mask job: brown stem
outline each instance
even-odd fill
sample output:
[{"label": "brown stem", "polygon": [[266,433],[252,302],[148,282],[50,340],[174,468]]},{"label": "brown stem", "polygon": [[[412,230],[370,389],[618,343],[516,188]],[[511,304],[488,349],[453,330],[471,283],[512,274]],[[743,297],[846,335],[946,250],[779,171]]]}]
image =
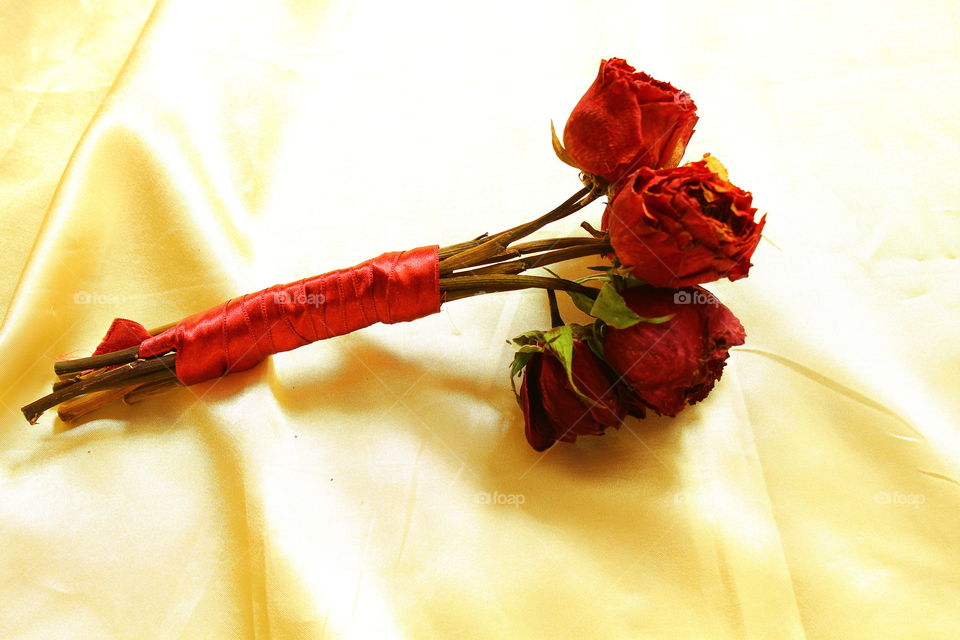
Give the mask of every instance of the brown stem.
[{"label": "brown stem", "polygon": [[607,236],[607,233],[596,229],[587,221],[582,221],[580,226],[592,236],[595,238],[603,238]]},{"label": "brown stem", "polygon": [[[534,220],[490,236],[484,234],[472,240],[439,249],[441,273],[445,274],[455,269],[502,261],[528,253],[567,246],[567,242],[579,244],[583,239],[566,239],[544,240],[525,243],[509,249],[505,255],[497,255],[515,240],[525,236],[553,221],[560,219],[581,209],[601,195],[604,191],[596,185],[588,185],[581,189],[553,210]],[[133,346],[129,348],[98,355],[58,362],[54,364],[54,372],[61,376],[79,372],[130,363],[137,359],[139,346]],[[155,335],[177,324],[172,323],[150,330],[151,335]],[[59,383],[54,390],[58,391],[70,385]],[[512,267],[507,273],[517,272]]]},{"label": "brown stem", "polygon": [[561,237],[561,238],[537,240],[519,244],[509,247],[501,254],[482,260],[477,261],[470,266],[476,266],[501,262],[525,255],[558,249],[583,246],[593,244],[605,244],[607,240],[597,240],[592,238],[578,237]]},{"label": "brown stem", "polygon": [[440,274],[450,273],[454,270],[467,267],[499,254],[505,250],[509,244],[520,238],[524,237],[550,223],[567,216],[583,208],[604,193],[594,185],[589,185],[580,190],[553,210],[534,220],[512,228],[494,235],[481,244],[450,256],[440,262]]},{"label": "brown stem", "polygon": [[[34,424],[43,412],[62,403],[61,416],[65,421],[72,421],[121,397],[127,402],[135,402],[165,390],[169,386],[179,384],[175,376],[175,352],[158,358],[138,359],[107,369],[103,369],[80,376],[72,383],[25,406],[21,410],[30,423]],[[439,279],[445,302],[481,294],[534,288],[575,291],[594,297],[597,290],[560,278],[503,274],[486,275],[461,275]],[[538,258],[567,252],[577,246],[533,257]]]},{"label": "brown stem", "polygon": [[562,326],[564,322],[560,313],[556,294],[555,290],[547,290],[548,303],[550,312],[551,322],[551,326],[554,328]]},{"label": "brown stem", "polygon": [[139,381],[129,385],[97,391],[73,399],[60,404],[57,408],[58,417],[64,422],[72,423],[86,415],[92,413],[113,402],[122,399],[125,404],[134,404],[145,400],[150,397],[164,393],[182,384],[176,377],[159,375],[165,372],[157,372],[135,379]]},{"label": "brown stem", "polygon": [[176,378],[171,378],[156,381],[141,385],[123,396],[123,402],[127,404],[133,404],[144,401],[150,397],[164,393],[183,384]]},{"label": "brown stem", "polygon": [[605,254],[611,250],[610,245],[603,241],[598,242],[588,242],[580,245],[543,253],[518,260],[509,261],[469,270],[459,271],[452,275],[458,275],[517,274],[527,270],[559,262],[592,255]]},{"label": "brown stem", "polygon": [[51,391],[56,391],[72,384],[78,381],[81,376],[77,375],[71,375],[71,376],[58,379],[53,382]]},{"label": "brown stem", "polygon": [[95,391],[129,384],[135,380],[139,382],[147,382],[146,377],[151,375],[151,380],[174,375],[175,354],[170,354],[165,356],[125,363],[88,378],[81,379],[71,385],[58,390],[25,406],[21,410],[28,421],[33,425],[44,411],[72,398]]},{"label": "brown stem", "polygon": [[451,245],[439,248],[439,259],[442,260],[462,251],[480,245],[490,237],[486,232],[480,236],[472,240]]},{"label": "brown stem", "polygon": [[598,198],[606,194],[607,190],[606,185],[601,183],[590,183],[552,211],[547,213],[532,221],[518,225],[497,235],[509,238],[511,242],[528,235],[553,222],[568,216],[582,209]]},{"label": "brown stem", "polygon": [[440,286],[445,301],[451,301],[482,294],[536,288],[574,291],[595,297],[597,290],[571,281],[550,277],[493,274],[482,276],[459,276],[440,279]]},{"label": "brown stem", "polygon": [[123,364],[136,360],[139,348],[139,344],[128,348],[116,351],[93,356],[57,362],[54,365],[54,372],[58,375],[64,375],[81,371]]},{"label": "brown stem", "polygon": [[121,398],[141,385],[131,385],[98,391],[63,402],[57,408],[58,417],[65,422],[74,422],[85,415],[97,410]]},{"label": "brown stem", "polygon": [[[534,220],[490,236],[484,234],[473,240],[439,249],[441,278],[441,289],[445,302],[480,294],[534,288],[575,291],[594,297],[596,290],[563,279],[516,275],[524,270],[560,261],[610,251],[605,241],[586,238],[565,238],[528,242],[512,247],[508,245],[551,223],[582,209],[604,193],[603,184],[590,183],[553,210]],[[132,347],[104,354],[55,363],[54,370],[59,375],[68,377],[55,383],[53,392],[23,407],[22,411],[29,422],[34,423],[45,410],[62,403],[63,416],[75,419],[121,396],[130,403],[179,383],[174,374],[176,353],[148,359],[138,359],[139,345]],[[155,335],[174,325],[173,323],[150,331]],[[540,254],[521,260],[510,260],[527,254]],[[83,399],[72,402],[67,401],[87,395]],[[471,271],[452,272],[473,267]]]},{"label": "brown stem", "polygon": [[[54,365],[54,372],[58,375],[65,375],[78,372],[123,364],[136,360],[138,353],[139,345],[135,345],[128,348],[98,355],[57,362]],[[149,330],[150,335],[156,335],[178,324],[173,322]]]}]

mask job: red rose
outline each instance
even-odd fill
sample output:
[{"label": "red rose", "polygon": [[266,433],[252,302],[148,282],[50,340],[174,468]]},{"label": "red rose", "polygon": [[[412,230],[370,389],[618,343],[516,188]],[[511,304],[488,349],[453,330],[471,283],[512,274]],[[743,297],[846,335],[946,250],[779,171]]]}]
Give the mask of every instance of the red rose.
[{"label": "red rose", "polygon": [[625,329],[607,328],[603,339],[605,360],[626,380],[641,403],[664,415],[674,416],[687,405],[695,403],[705,398],[721,375],[730,347],[743,344],[745,333],[740,321],[710,293],[699,287],[669,289],[641,286],[625,290],[622,295],[628,307],[640,316],[656,317],[674,314],[671,319],[661,324],[642,322]]},{"label": "red rose", "polygon": [[696,107],[688,94],[635,69],[621,59],[602,60],[597,78],[573,110],[564,128],[563,140],[567,156],[586,173],[601,176],[612,183],[641,166],[654,168],[675,167],[679,163],[697,120]]},{"label": "red rose", "polygon": [[549,350],[533,354],[525,368],[520,393],[525,423],[525,431],[528,442],[537,451],[547,450],[557,440],[572,442],[580,435],[603,435],[606,427],[619,427],[626,413],[627,407],[621,388],[607,366],[583,342],[575,341],[573,346],[572,375],[576,387],[586,398],[580,396],[571,387],[565,368],[558,358]]},{"label": "red rose", "polygon": [[642,168],[629,177],[614,197],[604,217],[604,229],[608,228],[614,252],[623,265],[631,267],[634,277],[656,286],[675,287],[706,283],[725,277],[734,280],[746,277],[751,266],[750,259],[759,242],[766,217],[755,223],[751,194],[726,181],[726,172],[718,161],[707,156],[705,160],[687,164],[681,167],[656,171]]}]

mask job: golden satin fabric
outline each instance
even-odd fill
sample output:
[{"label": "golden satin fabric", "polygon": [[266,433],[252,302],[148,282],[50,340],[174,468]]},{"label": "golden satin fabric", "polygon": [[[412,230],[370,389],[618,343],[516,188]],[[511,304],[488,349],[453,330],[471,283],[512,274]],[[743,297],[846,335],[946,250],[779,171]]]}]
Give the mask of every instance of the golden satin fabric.
[{"label": "golden satin fabric", "polygon": [[[0,638],[942,638],[955,636],[960,620],[960,405],[958,153],[958,16],[953,3],[792,3],[574,3],[187,2],[3,2],[0,23],[0,285],[3,319],[0,335]],[[710,398],[675,419],[632,420],[619,432],[536,454],[528,447],[507,377],[508,337],[549,323],[543,293],[494,294],[448,304],[440,314],[407,324],[377,327],[279,355],[252,370],[128,407],[111,407],[68,431],[50,413],[29,428],[17,408],[46,392],[55,357],[88,354],[116,315],[160,326],[239,294],[349,265],[390,250],[457,242],[514,225],[552,208],[578,188],[576,173],[552,156],[548,120],[561,124],[608,56],[617,56],[692,93],[702,116],[686,158],[713,152],[770,218],[749,279],[710,287],[740,316],[749,333]],[[545,238],[576,232],[579,216],[545,229]],[[598,225],[600,204],[585,216]]]}]

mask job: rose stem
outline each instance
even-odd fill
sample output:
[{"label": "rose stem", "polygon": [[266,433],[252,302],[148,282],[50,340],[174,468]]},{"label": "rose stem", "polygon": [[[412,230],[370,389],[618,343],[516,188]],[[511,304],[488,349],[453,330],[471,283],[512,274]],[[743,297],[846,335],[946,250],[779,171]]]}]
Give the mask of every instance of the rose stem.
[{"label": "rose stem", "polygon": [[605,244],[607,239],[599,240],[598,239],[582,237],[565,237],[532,241],[515,245],[506,249],[503,253],[483,260],[476,261],[472,266],[501,262],[529,254],[570,247]]},{"label": "rose stem", "polygon": [[[593,183],[580,190],[556,208],[534,220],[490,236],[484,234],[473,240],[439,249],[441,269],[447,272],[465,267],[507,260],[516,256],[561,247],[575,250],[562,254],[563,248],[523,261],[514,261],[496,269],[506,273],[486,275],[461,275],[440,280],[445,300],[450,301],[483,293],[535,288],[577,290],[588,295],[595,295],[594,290],[571,282],[553,278],[514,275],[510,273],[558,261],[602,252],[596,247],[582,246],[587,239],[560,239],[536,241],[519,245],[500,255],[510,243],[583,208],[603,194],[602,184]],[[175,365],[175,354],[145,360],[137,359],[139,345],[95,356],[54,363],[55,373],[62,375],[97,369],[84,376],[56,382],[54,392],[22,408],[24,415],[32,424],[48,408],[85,394],[122,385],[136,379],[138,388],[145,386],[148,379],[173,384],[178,382],[172,369]],[[153,336],[177,324],[171,323],[149,331]],[[159,360],[166,363],[168,371],[156,367]]]},{"label": "rose stem", "polygon": [[483,276],[460,276],[441,278],[440,283],[444,301],[451,301],[482,294],[526,289],[531,288],[555,289],[579,292],[594,297],[597,290],[571,281],[550,277],[494,274]]},{"label": "rose stem", "polygon": [[123,397],[128,393],[139,387],[140,383],[131,385],[98,391],[63,402],[57,408],[58,417],[65,422],[71,422],[108,404]]},{"label": "rose stem", "polygon": [[59,418],[65,422],[70,423],[115,401],[122,399],[125,404],[134,404],[145,400],[153,396],[162,394],[182,384],[175,376],[161,377],[157,371],[154,375],[143,377],[153,380],[145,382],[141,381],[134,384],[95,392],[72,399],[59,405],[57,410]]},{"label": "rose stem", "polygon": [[440,262],[440,271],[443,273],[473,265],[479,260],[487,259],[504,251],[510,243],[535,231],[552,222],[567,216],[583,208],[604,193],[595,184],[583,188],[555,209],[532,221],[496,234],[477,246],[465,250],[445,259]]},{"label": "rose stem", "polygon": [[610,245],[605,242],[594,242],[585,245],[556,250],[525,258],[458,272],[451,274],[458,276],[465,275],[510,274],[517,274],[523,271],[559,262],[592,255],[603,254],[610,251]]},{"label": "rose stem", "polygon": [[138,382],[131,385],[97,391],[73,399],[60,404],[57,409],[58,416],[62,421],[70,423],[115,401],[122,399],[125,404],[133,404],[166,392],[182,384],[172,373],[167,377],[162,377],[157,373],[142,377],[153,381],[144,382],[137,378]]},{"label": "rose stem", "polygon": [[[82,395],[117,387],[130,387],[123,397],[133,402],[153,394],[167,384],[173,385],[180,384],[175,375],[175,352],[158,358],[140,359],[109,369],[105,369],[83,376],[74,383],[45,396],[23,407],[22,412],[30,423],[34,424],[41,414],[48,409]],[[596,289],[558,278],[504,274],[494,274],[485,276],[473,275],[440,278],[440,287],[446,302],[481,294],[535,288],[576,291],[592,297],[596,295]],[[81,404],[68,406],[65,412],[71,421],[112,401],[115,397],[104,394],[90,400],[89,404]],[[156,388],[146,389],[156,383]]]},{"label": "rose stem", "polygon": [[557,298],[555,290],[549,289],[545,292],[547,293],[552,328],[560,327],[565,324],[560,314]]},{"label": "rose stem", "polygon": [[494,238],[502,237],[509,238],[507,244],[530,234],[546,225],[570,215],[582,209],[606,193],[606,185],[601,182],[592,182],[572,196],[566,201],[555,209],[532,221],[519,225],[495,235]]},{"label": "rose stem", "polygon": [[[518,246],[502,257],[496,255],[511,242],[525,236],[553,221],[569,215],[590,203],[602,193],[595,184],[581,189],[553,210],[532,221],[501,232],[491,237],[484,234],[473,240],[448,246],[440,249],[441,273],[448,273],[454,269],[501,260],[554,247],[564,246],[564,242],[573,240],[564,239],[537,241]],[[88,357],[56,362],[53,367],[56,374],[61,375],[129,363],[136,360],[139,347],[135,345],[130,348]],[[177,323],[171,323],[150,331],[151,335],[156,335]],[[477,253],[472,253],[482,248],[486,247]]]},{"label": "rose stem", "polygon": [[[128,348],[93,356],[56,362],[54,364],[54,372],[58,375],[62,375],[127,363],[136,360],[138,353],[139,345],[135,345]],[[150,335],[156,335],[178,324],[173,322],[149,330]]]},{"label": "rose stem", "polygon": [[[487,243],[492,239],[514,232],[531,223],[527,223],[498,233],[491,236],[485,233],[472,240],[439,248],[439,258],[441,262],[465,251],[470,250]],[[568,215],[562,212],[575,205],[582,197],[588,193],[591,187],[583,188],[551,211],[531,222],[536,222],[548,217]],[[544,221],[541,226],[548,223]]]},{"label": "rose stem", "polygon": [[127,404],[134,404],[145,400],[153,396],[162,394],[182,384],[176,377],[159,380],[141,385],[137,387],[123,396],[123,402]]},{"label": "rose stem", "polygon": [[[150,376],[151,380],[175,379],[175,353],[160,358],[136,359],[118,365],[110,369],[101,369],[75,378],[72,382],[58,387],[50,394],[21,408],[25,416],[32,424],[47,409],[82,395],[136,381],[141,384],[147,380],[140,376]],[[440,283],[446,302],[483,293],[535,288],[574,290],[590,295],[594,290],[563,279],[516,275],[509,273],[472,274],[468,273],[440,279]],[[508,262],[474,270],[520,271],[542,265],[608,251],[606,243],[580,239],[580,245],[547,252],[521,260]],[[134,347],[116,352],[65,362],[86,370],[97,364],[101,367],[110,366],[120,358],[128,358]],[[64,413],[74,419],[101,406],[116,398],[104,395],[98,399],[66,408]],[[529,243],[523,250],[531,250],[544,246],[544,243]],[[104,358],[111,355],[115,358]]]},{"label": "rose stem", "polygon": [[595,238],[603,238],[608,234],[605,232],[603,232],[596,229],[587,221],[583,221],[580,226],[592,236]]},{"label": "rose stem", "polygon": [[136,359],[139,348],[139,344],[125,349],[93,356],[57,362],[54,363],[54,372],[58,375],[64,375],[90,369],[94,369],[127,363]]},{"label": "rose stem", "polygon": [[81,376],[77,375],[72,375],[72,376],[59,379],[55,380],[52,385],[52,391],[56,391],[60,389],[70,385],[78,381]]},{"label": "rose stem", "polygon": [[477,246],[485,241],[489,238],[489,234],[485,233],[480,236],[472,240],[455,244],[439,248],[439,259],[442,260],[464,250]]},{"label": "rose stem", "polygon": [[[46,410],[72,398],[94,391],[129,384],[136,378],[151,376],[155,379],[171,375],[175,366],[175,354],[170,354],[165,356],[126,363],[75,383],[45,396],[25,406],[21,409],[24,415],[31,424],[35,423],[37,418]],[[158,372],[161,376],[154,376]]]}]

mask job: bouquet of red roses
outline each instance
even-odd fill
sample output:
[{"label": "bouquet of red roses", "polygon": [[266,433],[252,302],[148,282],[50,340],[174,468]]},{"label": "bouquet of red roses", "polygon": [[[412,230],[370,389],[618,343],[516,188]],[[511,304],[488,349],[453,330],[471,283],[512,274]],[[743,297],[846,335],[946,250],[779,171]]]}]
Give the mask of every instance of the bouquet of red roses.
[{"label": "bouquet of red roses", "polygon": [[[550,212],[516,227],[443,248],[435,245],[388,253],[351,267],[235,298],[170,325],[150,330],[131,320],[116,318],[92,356],[56,362],[53,392],[23,407],[24,416],[33,424],[44,411],[57,405],[60,418],[68,423],[115,400],[133,403],[181,385],[190,385],[252,367],[269,355],[380,323],[409,321],[438,312],[442,304],[473,295],[531,288],[546,289],[553,328],[526,332],[512,340],[517,346],[510,378],[522,377],[519,393],[529,443],[538,451],[582,435],[602,435],[606,427],[618,427],[628,414],[642,418],[649,411],[671,416],[705,398],[721,375],[730,347],[744,343],[745,331],[733,313],[700,285],[725,277],[734,280],[747,276],[766,219],[756,220],[751,195],[730,183],[725,168],[711,156],[678,167],[698,117],[691,96],[614,58],[602,61],[598,76],[571,113],[561,139],[553,132],[553,148],[560,159],[578,169],[583,187]],[[520,242],[536,230],[579,211],[602,196],[608,198],[599,230],[583,221],[586,235]],[[593,255],[606,261],[578,280],[523,274],[528,270]],[[555,291],[568,293],[577,307],[595,320],[589,324],[564,324],[558,310]]]}]

